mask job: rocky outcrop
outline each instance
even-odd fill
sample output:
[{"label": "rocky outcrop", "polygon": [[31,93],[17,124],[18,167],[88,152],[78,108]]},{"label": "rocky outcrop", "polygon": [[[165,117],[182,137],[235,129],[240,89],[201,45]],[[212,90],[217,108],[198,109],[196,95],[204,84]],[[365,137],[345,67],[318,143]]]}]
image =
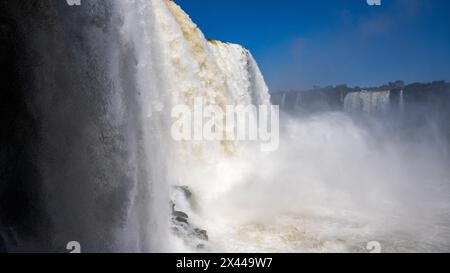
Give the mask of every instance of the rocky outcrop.
[{"label": "rocky outcrop", "polygon": [[184,206],[184,209],[192,211],[193,194],[188,187],[184,186],[175,186],[173,190],[171,205],[172,209],[172,230],[175,235],[183,239],[186,244],[197,249],[201,250],[207,248],[207,243],[209,239],[207,231],[198,227],[190,221],[190,218],[187,212],[182,211],[178,208],[182,207],[181,202]]}]

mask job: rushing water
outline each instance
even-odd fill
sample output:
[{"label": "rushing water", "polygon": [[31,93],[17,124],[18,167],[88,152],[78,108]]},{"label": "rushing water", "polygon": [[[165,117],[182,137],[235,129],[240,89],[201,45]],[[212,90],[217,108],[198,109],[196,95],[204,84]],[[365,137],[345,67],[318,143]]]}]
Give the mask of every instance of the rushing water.
[{"label": "rushing water", "polygon": [[353,92],[346,95],[344,102],[344,106],[346,111],[354,114],[359,113],[377,114],[378,113],[387,113],[389,110],[391,105],[390,96],[390,91],[363,91],[361,92]]},{"label": "rushing water", "polygon": [[[208,41],[197,27],[183,11],[173,1],[155,1],[141,0],[119,3],[119,9],[124,11],[123,36],[136,51],[137,67],[137,78],[142,98],[144,113],[144,127],[148,123],[157,125],[146,130],[150,134],[161,134],[158,140],[165,150],[165,155],[159,157],[150,150],[151,158],[157,157],[170,172],[162,173],[156,172],[158,184],[154,187],[166,190],[174,186],[188,186],[198,195],[211,197],[228,189],[233,182],[225,173],[221,175],[223,179],[217,179],[216,168],[221,165],[227,165],[229,161],[239,160],[242,148],[238,144],[231,141],[202,142],[190,143],[186,142],[178,143],[172,141],[169,134],[171,122],[166,119],[174,106],[181,104],[193,107],[195,98],[201,97],[209,105],[217,105],[221,107],[228,105],[268,105],[270,100],[268,89],[256,64],[250,53],[241,46],[217,41]],[[156,222],[163,223],[169,219],[169,215],[163,213],[168,204],[169,197],[158,192],[158,197],[150,201],[151,212],[159,216]],[[169,239],[164,233],[165,228],[164,224],[161,229],[157,229],[156,238]],[[191,218],[195,220],[195,212],[189,211]],[[170,240],[166,240],[166,246],[170,244]],[[154,141],[154,136],[147,141]],[[152,172],[154,166],[149,166]],[[148,228],[154,232],[153,228]]]}]

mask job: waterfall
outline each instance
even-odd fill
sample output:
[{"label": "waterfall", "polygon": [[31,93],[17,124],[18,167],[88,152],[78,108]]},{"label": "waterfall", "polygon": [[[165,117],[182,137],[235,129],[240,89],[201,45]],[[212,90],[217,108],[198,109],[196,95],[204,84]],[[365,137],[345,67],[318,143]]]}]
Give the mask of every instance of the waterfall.
[{"label": "waterfall", "polygon": [[[180,104],[195,112],[199,97],[203,106],[216,106],[222,110],[230,106],[271,105],[268,88],[255,60],[247,49],[240,45],[208,39],[176,3],[168,0],[125,0],[105,1],[83,0],[79,6],[69,6],[64,0],[0,1],[0,7],[8,7],[6,33],[6,61],[0,60],[6,69],[0,99],[0,107],[6,109],[0,117],[4,130],[0,130],[0,252],[67,252],[67,242],[80,242],[82,252],[175,252],[186,251],[239,252],[354,252],[364,251],[368,241],[379,240],[387,252],[449,250],[448,158],[437,136],[420,139],[382,131],[378,123],[360,124],[345,114],[329,112],[298,119],[292,115],[285,116],[278,150],[264,154],[254,142],[223,140],[175,141],[171,134],[178,129],[170,112]],[[390,109],[391,95],[389,91],[361,91],[347,94],[344,100],[346,111],[354,113],[384,113]],[[297,94],[296,105],[316,99]],[[281,107],[286,107],[290,98],[288,92],[282,94]],[[399,103],[403,106],[403,91]],[[250,112],[252,119],[258,114]]]},{"label": "waterfall", "polygon": [[400,92],[399,97],[399,104],[400,114],[403,115],[404,113],[405,108],[404,97],[404,92],[403,88]]},{"label": "waterfall", "polygon": [[[32,0],[23,3],[9,1],[0,5],[7,7],[11,28],[11,41],[6,48],[14,56],[8,64],[11,73],[0,103],[11,110],[1,118],[3,126],[14,124],[7,132],[0,134],[1,145],[10,149],[1,151],[0,164],[2,176],[0,191],[0,248],[9,251],[46,251],[65,252],[67,242],[78,241],[84,252],[160,252],[180,250],[184,240],[172,232],[172,216],[170,203],[176,201],[174,209],[187,211],[192,226],[202,227],[201,221],[197,221],[195,208],[186,208],[174,195],[175,187],[191,192],[201,205],[201,198],[213,196],[231,187],[234,179],[224,178],[219,169],[235,172],[239,169],[229,162],[237,162],[245,152],[246,145],[231,140],[202,142],[175,142],[171,136],[173,106],[185,105],[193,109],[196,99],[201,98],[205,106],[214,105],[224,109],[229,105],[271,105],[268,89],[256,62],[248,50],[239,45],[207,39],[184,11],[174,1],[158,0],[98,1],[84,0],[81,5],[71,6],[64,1]],[[206,237],[206,231],[199,231],[199,236]]]},{"label": "waterfall", "polygon": [[300,109],[301,108],[302,98],[302,93],[300,92],[298,92],[296,99],[295,107],[296,109]]},{"label": "waterfall", "polygon": [[284,92],[282,96],[280,107],[281,109],[285,109],[286,105],[287,96],[287,92]]},{"label": "waterfall", "polygon": [[[133,93],[125,89],[119,90],[133,99],[132,125],[125,129],[135,142],[125,141],[134,153],[127,166],[135,177],[118,200],[127,200],[126,205],[117,206],[124,221],[115,239],[131,251],[229,251],[233,252],[276,251],[361,251],[372,238],[380,238],[389,250],[401,250],[403,240],[392,240],[398,230],[406,230],[417,242],[427,242],[428,236],[416,232],[417,223],[433,224],[437,210],[421,211],[411,203],[416,198],[404,198],[403,194],[410,184],[417,188],[417,197],[424,201],[427,192],[420,173],[434,173],[430,183],[438,183],[446,176],[443,168],[434,164],[442,161],[432,159],[433,164],[427,164],[427,159],[420,156],[404,156],[404,140],[395,143],[388,135],[378,139],[345,115],[332,113],[301,121],[287,120],[284,140],[279,150],[273,153],[262,153],[250,143],[229,140],[199,141],[174,141],[170,136],[173,120],[170,113],[175,106],[184,105],[195,112],[196,100],[201,97],[203,106],[213,105],[223,109],[228,105],[270,105],[270,96],[262,75],[254,59],[248,50],[239,45],[206,39],[201,31],[175,2],[166,0],[130,0],[114,2],[121,51],[130,55],[111,56],[110,70],[117,70],[117,59],[133,60],[123,78],[134,86]],[[384,113],[390,109],[390,91],[363,92],[349,93],[344,99],[346,112]],[[285,107],[288,93],[284,93],[280,106]],[[374,144],[379,142],[387,143],[386,148]],[[129,101],[121,99],[119,105]],[[386,228],[385,222],[393,223]]]},{"label": "waterfall", "polygon": [[[178,143],[171,140],[169,132],[171,124],[170,111],[176,105],[187,105],[193,109],[196,98],[202,98],[205,105],[216,105],[224,109],[228,105],[270,105],[270,96],[262,75],[254,59],[248,50],[239,45],[206,39],[200,30],[180,7],[172,1],[158,0],[136,0],[120,3],[118,9],[123,11],[124,23],[121,35],[128,41],[130,47],[134,48],[137,67],[136,78],[141,98],[142,108],[145,114],[143,118],[144,135],[148,134],[146,143],[150,143],[146,149],[150,159],[149,168],[152,173],[156,167],[166,171],[156,171],[155,181],[159,184],[152,186],[158,189],[158,194],[149,200],[150,214],[160,216],[154,220],[161,225],[148,228],[153,232],[155,228],[160,231],[153,236],[167,242],[168,234],[161,234],[169,230],[166,223],[169,218],[166,208],[169,203],[168,193],[175,187],[187,187],[197,196],[212,196],[230,186],[231,182],[218,178],[215,169],[217,165],[224,164],[232,158],[240,157],[243,147],[233,141],[187,142]],[[176,205],[175,209],[188,213],[191,219],[195,217],[191,209],[181,205],[181,200],[172,200]],[[152,150],[157,146],[164,150],[165,154]],[[151,244],[161,245],[160,243],[150,240]],[[212,171],[206,175],[205,171]]]},{"label": "waterfall", "polygon": [[344,102],[344,107],[347,112],[354,113],[370,113],[374,114],[381,113],[385,113],[389,110],[390,106],[390,91],[363,91],[359,92],[352,92],[346,95]]}]

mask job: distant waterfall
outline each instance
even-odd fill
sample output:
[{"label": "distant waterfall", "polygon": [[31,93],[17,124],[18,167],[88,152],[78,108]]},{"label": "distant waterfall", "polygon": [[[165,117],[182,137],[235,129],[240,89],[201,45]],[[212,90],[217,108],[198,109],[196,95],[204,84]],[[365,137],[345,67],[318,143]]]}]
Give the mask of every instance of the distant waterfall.
[{"label": "distant waterfall", "polygon": [[282,95],[280,106],[281,109],[284,109],[286,107],[287,93],[288,92],[284,92]]},{"label": "distant waterfall", "polygon": [[302,98],[302,93],[300,92],[299,91],[296,98],[295,107],[296,109],[300,109],[301,108]]},{"label": "distant waterfall", "polygon": [[371,113],[369,114],[385,113],[389,110],[391,105],[390,96],[391,91],[363,91],[359,92],[354,92],[347,94],[344,100],[344,107],[345,111],[352,113]]},{"label": "distant waterfall", "polygon": [[403,88],[400,92],[399,97],[399,103],[400,113],[403,114],[405,109],[404,93],[404,92]]}]

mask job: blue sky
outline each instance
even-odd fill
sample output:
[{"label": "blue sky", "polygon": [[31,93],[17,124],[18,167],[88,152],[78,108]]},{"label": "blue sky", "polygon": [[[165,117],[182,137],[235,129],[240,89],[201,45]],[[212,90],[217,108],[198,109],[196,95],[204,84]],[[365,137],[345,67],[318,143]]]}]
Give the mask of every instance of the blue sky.
[{"label": "blue sky", "polygon": [[292,89],[304,89],[317,85],[322,86],[346,83],[352,86],[366,86],[377,85],[401,79],[407,82],[441,80],[450,80],[450,0],[382,0],[382,6],[369,6],[365,0],[286,0],[282,1],[268,0],[176,0],[199,26],[207,37],[242,44],[250,50],[257,60],[272,91]]}]

